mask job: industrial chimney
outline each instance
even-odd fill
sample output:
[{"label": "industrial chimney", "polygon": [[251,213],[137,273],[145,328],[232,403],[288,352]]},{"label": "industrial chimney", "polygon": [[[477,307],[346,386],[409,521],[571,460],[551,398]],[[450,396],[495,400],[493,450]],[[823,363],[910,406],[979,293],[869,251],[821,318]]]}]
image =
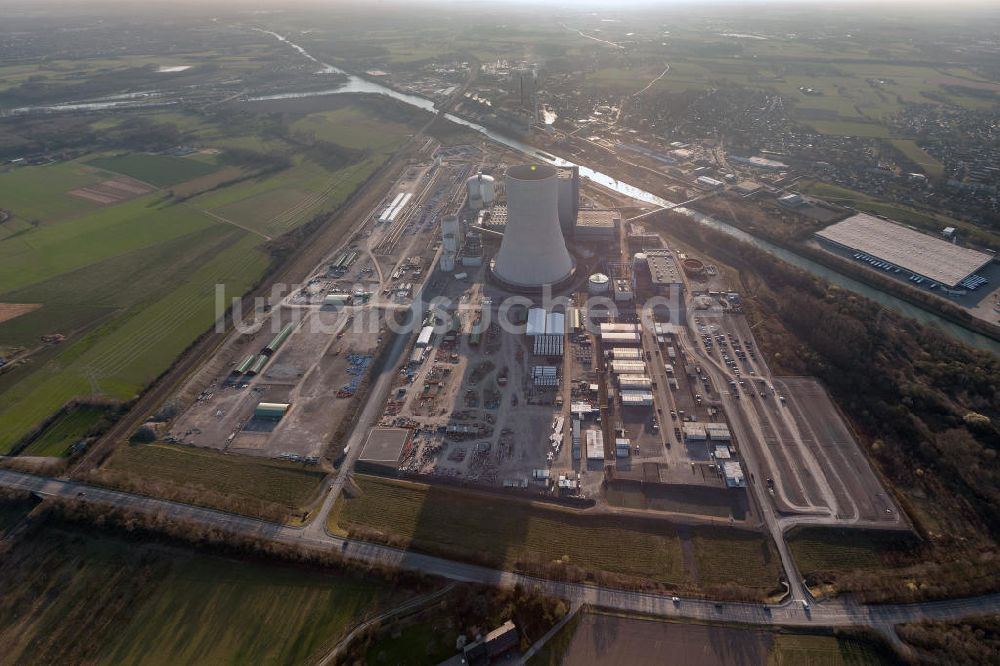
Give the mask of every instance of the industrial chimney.
[{"label": "industrial chimney", "polygon": [[493,274],[502,282],[516,288],[536,289],[546,285],[556,285],[573,274],[573,261],[566,247],[561,229],[558,211],[559,181],[557,169],[549,165],[520,165],[511,167],[506,171],[507,221],[500,249],[495,259]]}]

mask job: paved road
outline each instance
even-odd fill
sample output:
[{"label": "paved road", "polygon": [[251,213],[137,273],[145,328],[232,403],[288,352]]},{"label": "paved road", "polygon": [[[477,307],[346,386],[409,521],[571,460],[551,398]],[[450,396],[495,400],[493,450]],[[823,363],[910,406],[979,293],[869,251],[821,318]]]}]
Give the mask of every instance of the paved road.
[{"label": "paved road", "polygon": [[665,593],[621,590],[586,584],[552,581],[422,554],[376,544],[333,536],[322,532],[284,526],[211,509],[90,486],[74,481],[46,478],[0,469],[0,486],[32,491],[43,497],[75,498],[98,505],[106,505],[190,521],[238,535],[262,538],[317,551],[340,552],[348,558],[372,564],[381,564],[458,581],[509,587],[520,584],[567,600],[571,603],[584,603],[624,611],[645,613],[667,617],[735,622],[759,625],[817,626],[869,626],[889,632],[894,624],[922,620],[952,620],[970,616],[1000,612],[1000,594],[920,604],[862,605],[845,599],[814,603],[809,611],[793,602],[772,606],[756,603],[716,602],[683,598],[676,603]]}]

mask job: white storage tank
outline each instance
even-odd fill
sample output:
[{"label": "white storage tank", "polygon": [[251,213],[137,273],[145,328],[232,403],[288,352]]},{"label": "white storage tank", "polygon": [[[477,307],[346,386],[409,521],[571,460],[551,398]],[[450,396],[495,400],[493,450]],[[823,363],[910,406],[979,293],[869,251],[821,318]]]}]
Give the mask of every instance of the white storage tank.
[{"label": "white storage tank", "polygon": [[609,291],[610,280],[608,276],[602,273],[596,273],[591,275],[588,281],[588,285],[589,293],[594,295],[605,294]]},{"label": "white storage tank", "polygon": [[466,183],[468,199],[470,208],[476,210],[493,205],[495,197],[495,179],[491,176],[480,173],[467,179]]}]

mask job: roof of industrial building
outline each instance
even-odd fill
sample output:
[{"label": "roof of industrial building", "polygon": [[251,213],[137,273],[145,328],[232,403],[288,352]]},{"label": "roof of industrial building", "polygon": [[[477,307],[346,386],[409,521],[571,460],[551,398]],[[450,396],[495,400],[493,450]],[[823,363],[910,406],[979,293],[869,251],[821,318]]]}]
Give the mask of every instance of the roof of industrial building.
[{"label": "roof of industrial building", "polygon": [[722,463],[723,472],[727,487],[745,487],[745,480],[741,466],[738,461],[729,460]]},{"label": "roof of industrial building", "polygon": [[634,323],[600,323],[600,331],[603,335],[609,332],[637,332],[639,329],[639,325]]},{"label": "roof of industrial building", "polygon": [[613,228],[621,219],[621,215],[617,210],[611,209],[579,209],[576,225],[579,227],[598,228]]},{"label": "roof of industrial building", "polygon": [[534,337],[533,353],[537,356],[562,356],[564,352],[563,345],[563,335],[551,335],[547,334]]},{"label": "roof of industrial building", "polygon": [[954,286],[992,260],[992,256],[986,253],[954,245],[944,240],[914,230],[899,224],[862,213],[858,213],[815,234],[823,239],[875,257],[923,277],[950,287]]},{"label": "roof of industrial building", "polygon": [[641,343],[639,333],[635,332],[610,332],[606,333],[602,333],[602,342],[607,345],[608,344],[620,345],[625,344],[633,344],[637,345]]},{"label": "roof of industrial building", "polygon": [[645,252],[647,264],[649,269],[653,285],[666,285],[683,283],[674,255],[670,249],[650,249]]},{"label": "roof of industrial building", "polygon": [[600,430],[586,430],[586,444],[587,458],[593,460],[604,459],[603,436]]}]

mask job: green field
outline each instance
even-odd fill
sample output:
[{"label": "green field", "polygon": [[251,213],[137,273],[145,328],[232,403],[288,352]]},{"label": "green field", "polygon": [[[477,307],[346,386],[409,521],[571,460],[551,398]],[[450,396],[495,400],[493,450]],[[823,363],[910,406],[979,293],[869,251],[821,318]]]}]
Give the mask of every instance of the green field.
[{"label": "green field", "polygon": [[100,407],[88,405],[77,405],[69,409],[49,424],[20,454],[27,456],[66,456],[71,446],[87,435],[89,431],[104,419],[107,415],[107,409]]},{"label": "green field", "polygon": [[93,185],[107,179],[99,171],[79,160],[74,160],[51,165],[23,167],[0,172],[0,190],[3,194],[3,208],[11,211],[15,219],[28,222],[37,220],[43,224],[77,216],[101,208],[97,203],[67,194],[72,190]]},{"label": "green field", "polygon": [[217,170],[217,166],[194,159],[150,154],[134,154],[95,159],[89,163],[101,169],[125,175],[158,187],[165,187],[207,175]]},{"label": "green field", "polygon": [[301,160],[294,166],[278,173],[246,181],[198,196],[188,201],[189,205],[268,236],[279,236],[308,221],[320,212],[331,210],[342,203],[384,161],[384,157],[376,156],[335,171],[330,170],[309,160]]},{"label": "green field", "polygon": [[332,111],[318,112],[307,115],[291,125],[292,132],[307,132],[321,140],[331,142],[350,148],[380,152],[392,152],[414,129],[401,123],[376,118],[362,109],[353,107],[345,107]]},{"label": "green field", "polygon": [[453,628],[446,628],[432,621],[428,621],[409,625],[400,630],[399,634],[378,640],[367,653],[365,663],[371,666],[379,666],[386,664],[425,663],[432,664],[440,663],[455,654],[455,645],[458,632]]},{"label": "green field", "polygon": [[145,479],[152,483],[164,483],[195,489],[203,489],[239,500],[244,499],[273,503],[289,509],[299,508],[315,497],[326,474],[316,466],[241,455],[228,455],[204,449],[164,444],[135,444],[120,447],[105,466],[108,471],[124,473]]},{"label": "green field", "polygon": [[93,536],[75,528],[53,527],[20,543],[0,570],[0,641],[5,647],[0,659],[1,664],[81,663],[166,665],[175,664],[286,664],[315,662],[361,617],[397,600],[400,596],[380,580],[352,575],[304,571],[273,564],[265,565],[218,558],[181,548],[166,548],[104,535]]},{"label": "green field", "polygon": [[[72,399],[98,397],[129,402],[215,321],[215,286],[224,284],[227,298],[242,295],[258,283],[273,261],[266,243],[341,205],[413,131],[410,116],[380,100],[330,100],[334,108],[314,116],[294,110],[280,116],[264,112],[222,117],[178,111],[142,113],[148,123],[176,125],[185,143],[207,149],[185,158],[135,152],[112,155],[100,147],[75,160],[42,166],[0,169],[1,205],[15,213],[12,220],[0,226],[0,302],[40,304],[40,308],[0,324],[0,348],[5,356],[20,352],[33,355],[0,378],[0,453],[6,452]],[[102,207],[67,192],[112,178],[119,173],[174,191],[174,198],[160,191]],[[287,156],[291,165],[255,175],[252,154],[226,155],[226,148],[237,147]],[[310,118],[315,144],[293,138],[295,121]],[[31,451],[53,453],[62,442],[44,440]],[[106,129],[125,117],[109,113],[96,122]],[[60,344],[42,344],[54,337]],[[344,146],[340,154],[331,144]]]},{"label": "green field", "polygon": [[[194,250],[160,275],[148,265],[133,276],[138,283],[124,287],[126,291],[148,287],[148,292],[135,294],[132,304],[115,304],[114,292],[105,281],[108,276],[99,270],[87,269],[81,272],[93,278],[97,283],[68,283],[82,290],[93,290],[110,301],[103,311],[116,315],[60,349],[57,355],[14,383],[2,384],[4,401],[0,406],[0,450],[7,450],[34,426],[74,397],[92,394],[96,388],[100,395],[123,400],[131,399],[141,388],[167,368],[195,337],[208,329],[215,318],[215,284],[226,284],[228,294],[241,294],[250,287],[267,265],[267,258],[255,248],[258,239],[241,231],[217,225],[203,233],[191,235],[190,240],[200,239],[205,243],[187,247]],[[81,325],[92,315],[102,310],[99,300],[90,311],[58,310],[52,314],[81,315]],[[13,331],[38,323],[29,315],[9,322]],[[124,267],[131,265],[128,255],[116,259]],[[72,332],[71,328],[60,328],[50,332]],[[0,342],[3,338],[4,327],[0,325]],[[67,327],[74,323],[63,321]]]},{"label": "green field", "polygon": [[[597,570],[677,585],[691,583],[682,563],[680,538],[668,522],[581,513],[577,510],[503,499],[454,489],[361,476],[356,480],[362,492],[340,500],[331,517],[331,528],[439,554],[485,562],[513,570],[525,565],[560,561],[589,570]],[[777,559],[761,537],[711,529],[693,530],[698,550],[706,559],[698,564],[702,579],[710,584],[719,581],[750,587],[764,594],[775,586],[779,577]]]}]

